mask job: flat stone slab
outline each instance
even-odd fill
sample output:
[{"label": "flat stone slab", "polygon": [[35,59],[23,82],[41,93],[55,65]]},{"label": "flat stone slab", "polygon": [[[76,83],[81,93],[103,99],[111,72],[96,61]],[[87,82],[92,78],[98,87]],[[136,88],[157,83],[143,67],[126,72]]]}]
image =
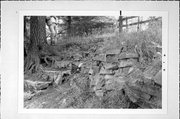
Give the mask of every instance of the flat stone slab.
[{"label": "flat stone slab", "polygon": [[107,56],[109,54],[120,54],[120,49],[113,49],[106,51]]},{"label": "flat stone slab", "polygon": [[109,80],[114,78],[114,76],[112,75],[105,75],[104,78],[105,80]]},{"label": "flat stone slab", "polygon": [[100,54],[98,55],[94,57],[93,56],[93,60],[98,61],[104,61],[105,63],[106,59],[106,54]]},{"label": "flat stone slab", "polygon": [[104,65],[105,69],[110,70],[117,70],[118,69],[118,65],[116,64],[109,63],[105,63]]},{"label": "flat stone slab", "polygon": [[112,70],[108,70],[102,67],[100,70],[99,74],[102,75],[113,75],[114,73]]},{"label": "flat stone slab", "polygon": [[56,61],[55,64],[56,67],[59,68],[67,68],[71,63],[71,61]]},{"label": "flat stone slab", "polygon": [[127,59],[134,58],[138,58],[139,57],[138,54],[134,53],[127,53],[123,52],[125,53],[121,53],[118,58],[118,59],[122,60],[120,59]]},{"label": "flat stone slab", "polygon": [[121,60],[119,64],[120,69],[121,68],[130,67],[134,65],[134,62],[133,62],[129,60]]},{"label": "flat stone slab", "polygon": [[155,75],[154,79],[155,83],[160,84],[158,85],[162,85],[162,70],[161,70]]},{"label": "flat stone slab", "polygon": [[159,69],[160,71],[162,67],[162,63],[163,62],[160,61],[156,62],[150,66],[146,68],[144,72],[143,73],[145,78],[152,79],[159,71]]},{"label": "flat stone slab", "polygon": [[107,81],[106,82],[105,89],[108,90],[120,90],[124,88],[125,82],[124,80],[118,78],[114,78],[112,79],[111,79]]},{"label": "flat stone slab", "polygon": [[117,63],[118,61],[118,55],[114,54],[107,54],[106,57],[106,62],[109,63]]},{"label": "flat stone slab", "polygon": [[36,81],[26,80],[24,82],[24,88],[26,91],[29,90],[33,91],[38,90],[42,90],[47,88],[52,82]]}]

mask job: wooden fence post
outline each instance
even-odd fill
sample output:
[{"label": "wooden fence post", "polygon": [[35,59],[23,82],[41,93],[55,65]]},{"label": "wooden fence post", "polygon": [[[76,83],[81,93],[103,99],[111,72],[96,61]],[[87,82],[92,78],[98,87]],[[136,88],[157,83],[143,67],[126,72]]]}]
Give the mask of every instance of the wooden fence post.
[{"label": "wooden fence post", "polygon": [[123,32],[122,31],[123,20],[122,17],[121,12],[120,10],[119,22],[119,33]]}]

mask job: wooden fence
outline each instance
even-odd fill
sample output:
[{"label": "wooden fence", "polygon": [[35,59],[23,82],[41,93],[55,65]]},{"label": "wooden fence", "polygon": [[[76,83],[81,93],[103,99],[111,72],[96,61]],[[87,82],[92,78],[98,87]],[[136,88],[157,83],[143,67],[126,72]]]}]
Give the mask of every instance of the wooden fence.
[{"label": "wooden fence", "polygon": [[[160,20],[163,18],[161,17],[155,17],[151,19],[144,20],[140,20],[140,16],[127,16],[129,17],[120,16],[118,22],[119,20],[119,32],[122,32],[124,27],[126,30],[127,32],[129,28],[129,27],[136,26],[137,26],[137,30],[138,32],[141,28],[142,24],[148,23],[155,20]],[[134,22],[129,23],[129,22],[127,21],[131,19],[135,19]]]}]

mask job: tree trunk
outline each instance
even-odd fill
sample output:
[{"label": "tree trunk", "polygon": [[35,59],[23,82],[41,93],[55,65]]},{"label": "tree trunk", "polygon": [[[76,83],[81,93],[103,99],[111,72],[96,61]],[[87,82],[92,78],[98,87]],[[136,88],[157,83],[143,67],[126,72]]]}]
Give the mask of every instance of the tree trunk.
[{"label": "tree trunk", "polygon": [[24,36],[27,36],[27,30],[26,26],[27,20],[26,16],[24,16]]},{"label": "tree trunk", "polygon": [[31,27],[30,28],[30,44],[28,48],[27,57],[25,59],[25,69],[24,69],[26,73],[33,73],[37,72],[38,69],[40,64],[40,49],[41,51],[45,38],[46,40],[45,24],[45,16],[31,16],[30,23]]},{"label": "tree trunk", "polygon": [[69,38],[71,35],[71,25],[72,19],[71,21],[71,16],[68,16],[68,21],[67,19],[68,25],[67,31]]}]

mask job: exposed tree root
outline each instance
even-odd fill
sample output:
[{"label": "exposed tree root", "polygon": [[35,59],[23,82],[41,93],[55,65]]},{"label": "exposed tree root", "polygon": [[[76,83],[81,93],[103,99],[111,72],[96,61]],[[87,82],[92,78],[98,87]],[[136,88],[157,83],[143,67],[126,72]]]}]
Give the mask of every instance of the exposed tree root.
[{"label": "exposed tree root", "polygon": [[56,61],[53,57],[49,56],[46,56],[42,57],[43,60],[47,66],[52,66]]},{"label": "exposed tree root", "polygon": [[40,60],[38,55],[36,54],[29,54],[25,59],[25,68],[24,69],[25,73],[31,74],[37,72],[39,68],[40,64]]}]

